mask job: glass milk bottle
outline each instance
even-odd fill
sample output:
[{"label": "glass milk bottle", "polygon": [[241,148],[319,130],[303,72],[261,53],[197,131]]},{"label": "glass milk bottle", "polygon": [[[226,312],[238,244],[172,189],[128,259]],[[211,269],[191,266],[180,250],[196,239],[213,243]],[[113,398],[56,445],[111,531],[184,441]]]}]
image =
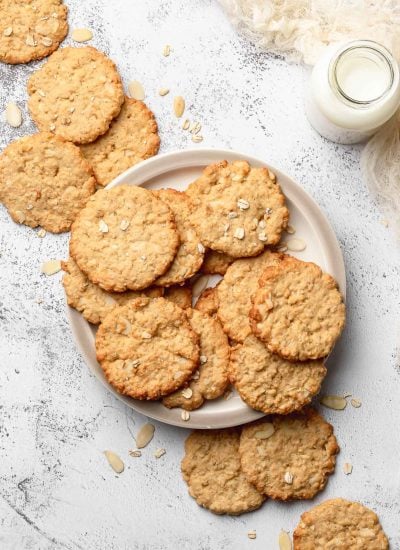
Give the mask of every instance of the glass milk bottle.
[{"label": "glass milk bottle", "polygon": [[341,44],[331,45],[316,64],[312,72],[305,104],[307,117],[314,129],[324,137],[337,143],[350,144],[364,141],[371,136],[387,121],[394,115],[400,104],[399,66],[389,51],[383,46],[375,42],[366,40],[359,40]]}]

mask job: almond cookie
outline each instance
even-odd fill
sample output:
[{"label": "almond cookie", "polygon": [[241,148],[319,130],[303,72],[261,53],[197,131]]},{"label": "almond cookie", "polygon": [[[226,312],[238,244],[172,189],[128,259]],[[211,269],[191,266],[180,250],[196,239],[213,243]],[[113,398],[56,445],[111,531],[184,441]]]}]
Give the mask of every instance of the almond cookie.
[{"label": "almond cookie", "polygon": [[225,331],[230,338],[238,342],[243,342],[245,338],[251,334],[249,315],[252,305],[251,298],[258,288],[258,281],[267,266],[274,265],[280,262],[283,256],[281,254],[268,251],[255,258],[248,258],[236,260],[228,269],[223,279],[218,287],[218,316],[222,324]]},{"label": "almond cookie", "polygon": [[228,376],[229,346],[227,338],[223,331],[219,322],[200,312],[193,309],[187,309],[188,318],[192,328],[199,337],[200,355],[200,367],[193,375],[188,387],[167,396],[163,398],[163,404],[169,408],[180,407],[190,411],[198,408],[203,404],[205,400],[211,400],[220,397],[225,391],[229,383]]},{"label": "almond cookie", "polygon": [[245,161],[237,161],[229,164],[225,160],[207,167],[199,178],[189,186],[187,192],[194,204],[192,219],[197,229],[202,243],[207,247],[234,257],[254,256],[262,252],[266,245],[278,244],[282,232],[287,226],[289,215],[284,196],[281,191],[274,174],[265,168],[253,168]]},{"label": "almond cookie", "polygon": [[191,308],[192,304],[192,290],[190,286],[185,285],[181,286],[177,285],[172,285],[174,286],[169,287],[164,290],[164,297],[169,300],[176,304],[183,309]]},{"label": "almond cookie", "polygon": [[100,185],[104,186],[132,166],[158,153],[160,142],[157,124],[153,114],[142,101],[125,97],[125,101],[117,118],[113,120],[108,131],[94,142],[81,146],[81,150],[93,168],[97,180]]},{"label": "almond cookie", "polygon": [[182,461],[181,466],[183,477],[188,485],[189,493],[199,505],[208,509],[217,514],[224,514],[237,515],[254,510],[260,507],[265,499],[246,479],[241,469],[239,455],[239,431],[232,429],[226,430],[198,430],[190,434],[185,443],[185,456]]},{"label": "almond cookie", "polygon": [[67,8],[61,0],[3,0],[0,4],[1,13],[0,30],[0,61],[10,64],[28,63],[33,60],[39,60],[55,51],[68,33]]},{"label": "almond cookie", "polygon": [[73,259],[69,258],[68,262],[62,262],[62,268],[65,274],[62,280],[66,295],[68,305],[80,312],[87,321],[93,324],[99,324],[109,312],[119,305],[124,305],[133,299],[143,295],[150,297],[161,297],[164,291],[158,287],[150,287],[140,292],[130,291],[119,293],[106,292],[96,285],[90,282],[89,280],[79,268]]},{"label": "almond cookie", "polygon": [[253,298],[253,306],[250,313],[252,332],[266,343],[269,350],[293,361],[315,359],[325,357],[329,354],[342,331],[345,323],[345,306],[336,282],[331,276],[325,273],[314,263],[301,261],[287,256],[280,264],[267,268],[260,279],[259,288]]},{"label": "almond cookie", "polygon": [[311,499],[325,487],[329,475],[333,472],[336,460],[335,456],[339,450],[332,426],[328,423],[312,408],[306,408],[302,411],[285,416],[273,416],[259,422],[249,425],[243,429],[240,441],[240,452],[242,468],[247,478],[261,492],[271,498],[281,500],[304,499]]},{"label": "almond cookie", "polygon": [[199,358],[198,337],[192,329],[184,311],[173,303],[162,298],[149,299],[145,296],[131,301],[126,305],[117,307],[106,316],[100,326],[96,335],[96,350],[97,358],[110,384],[122,394],[141,400],[155,400],[174,391],[188,381],[198,366]]},{"label": "almond cookie", "polygon": [[294,532],[294,550],[389,550],[389,542],[381,527],[378,517],[372,510],[358,503],[345,500],[341,498],[335,498],[324,502],[312,508],[301,515],[301,520]]},{"label": "almond cookie", "polygon": [[173,212],[180,239],[180,245],[176,254],[175,258],[167,272],[165,273],[155,281],[156,285],[167,287],[176,284],[182,283],[196,273],[202,264],[205,250],[195,230],[190,222],[191,201],[185,193],[177,191],[173,189],[161,189],[156,191],[153,191],[154,195],[167,204]]},{"label": "almond cookie", "polygon": [[124,94],[121,80],[114,63],[101,52],[92,47],[66,47],[55,52],[41,68],[32,74],[28,81],[28,91],[29,95],[28,106],[32,118],[41,131],[50,131],[63,137],[67,140],[80,144],[91,142],[107,131],[113,118],[119,114],[124,100]]},{"label": "almond cookie", "polygon": [[201,267],[201,271],[206,274],[217,274],[224,275],[230,265],[234,262],[236,258],[229,256],[229,255],[212,250],[207,250],[205,254],[203,263]]},{"label": "almond cookie", "polygon": [[31,136],[27,136],[13,142],[0,154],[0,201],[5,205],[14,221],[33,227],[42,226],[45,230],[56,233],[68,231],[72,223],[89,198],[95,192],[96,182],[91,168],[83,157],[78,147],[57,136],[47,133],[38,133]]},{"label": "almond cookie", "polygon": [[92,282],[101,286],[104,290],[119,292],[127,290],[140,290],[149,286],[168,269],[175,256],[179,244],[179,240],[173,215],[169,207],[151,192],[143,188],[132,185],[122,185],[109,189],[99,190],[88,202],[85,208],[81,211],[72,227],[70,246],[70,253],[80,268]]},{"label": "almond cookie", "polygon": [[313,396],[319,392],[321,384],[327,372],[325,367],[321,361],[313,361],[293,363],[282,358],[278,355],[272,354],[260,340],[253,336],[248,336],[242,345],[235,346],[230,355],[229,374],[230,381],[234,385],[240,396],[249,406],[266,414],[286,414],[300,409],[305,405],[309,404]]},{"label": "almond cookie", "polygon": [[218,309],[218,284],[216,287],[212,287],[204,289],[200,295],[194,307],[195,309],[204,313],[211,317],[216,317]]}]

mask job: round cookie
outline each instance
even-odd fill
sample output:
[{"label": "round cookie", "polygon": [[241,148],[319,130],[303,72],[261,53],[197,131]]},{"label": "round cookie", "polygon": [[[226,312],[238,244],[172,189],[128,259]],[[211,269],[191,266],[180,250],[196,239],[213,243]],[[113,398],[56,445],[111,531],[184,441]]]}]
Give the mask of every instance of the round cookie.
[{"label": "round cookie", "polygon": [[158,287],[151,287],[140,292],[130,291],[119,293],[106,292],[96,285],[90,282],[89,280],[79,268],[73,259],[69,258],[68,262],[62,262],[62,268],[65,273],[62,281],[65,291],[68,305],[80,312],[87,321],[93,324],[97,324],[101,323],[105,316],[119,305],[124,305],[133,299],[143,295],[154,298],[163,296],[163,290]]},{"label": "round cookie", "polygon": [[245,339],[244,344],[239,344],[230,352],[229,375],[230,381],[235,387],[243,401],[249,406],[266,414],[286,414],[300,409],[305,405],[309,404],[313,396],[318,393],[327,371],[322,361],[313,361],[293,363],[271,353],[262,342],[252,335]]},{"label": "round cookie", "polygon": [[294,532],[294,550],[389,550],[389,542],[381,527],[378,517],[372,510],[356,502],[352,502],[341,498],[335,498],[321,503],[302,514],[301,519]]},{"label": "round cookie", "polygon": [[34,60],[39,60],[55,51],[68,33],[67,15],[68,11],[62,0],[2,0],[1,5],[0,40],[0,61],[11,64],[27,63]]},{"label": "round cookie", "polygon": [[203,261],[204,253],[204,248],[194,228],[190,223],[191,200],[184,193],[171,189],[161,189],[153,192],[153,194],[169,206],[173,213],[180,239],[180,245],[173,262],[168,270],[154,282],[157,286],[169,286],[183,282],[195,274],[199,269]]},{"label": "round cookie", "polygon": [[[190,411],[198,408],[207,400],[215,399],[223,395],[229,383],[228,376],[229,346],[227,338],[222,329],[219,322],[198,311],[191,309],[186,310],[191,327],[199,337],[200,355],[200,367],[193,375],[188,387],[164,397],[163,404],[169,408],[180,407]],[[188,388],[191,390],[191,395],[186,398]]]},{"label": "round cookie", "polygon": [[224,514],[237,515],[254,510],[260,507],[265,499],[246,479],[241,469],[239,455],[239,432],[233,429],[227,430],[198,430],[190,434],[185,443],[185,456],[182,461],[181,466],[183,477],[188,485],[189,493],[199,505],[208,509],[217,514]]},{"label": "round cookie", "polygon": [[226,254],[215,251],[210,249],[206,251],[203,263],[201,267],[201,271],[206,274],[217,274],[224,275],[229,267],[236,259]]},{"label": "round cookie", "polygon": [[176,304],[183,309],[191,308],[192,304],[192,287],[185,285],[181,286],[177,285],[174,285],[169,287],[164,290],[164,297],[169,300]]},{"label": "round cookie", "polygon": [[28,91],[29,95],[28,106],[32,118],[41,131],[50,131],[65,138],[66,140],[81,144],[91,142],[107,131],[113,118],[119,114],[124,100],[122,82],[115,65],[109,58],[95,48],[88,47],[66,47],[56,51],[42,67],[31,75],[28,81]]},{"label": "round cookie", "polygon": [[261,492],[271,498],[280,500],[311,499],[326,486],[328,475],[333,472],[335,465],[335,456],[339,450],[332,426],[328,423],[312,408],[306,408],[301,412],[295,413],[285,416],[274,416],[243,428],[240,441],[241,466],[247,478]]},{"label": "round cookie", "polygon": [[345,323],[345,306],[336,282],[331,276],[325,273],[314,263],[301,261],[287,256],[280,264],[267,268],[259,280],[259,288],[253,297],[253,306],[250,313],[251,328],[255,335],[266,343],[269,350],[293,361],[315,359],[325,357],[329,354],[342,331]]},{"label": "round cookie", "polygon": [[104,186],[133,165],[158,153],[160,142],[157,124],[153,114],[142,101],[126,97],[119,116],[113,120],[107,132],[92,143],[81,146],[81,151],[93,168],[97,180],[100,185]]},{"label": "round cookie", "polygon": [[198,299],[194,307],[195,309],[204,313],[213,318],[217,316],[218,306],[218,285],[215,287],[210,287],[203,290]]},{"label": "round cookie", "polygon": [[170,267],[179,244],[179,240],[173,215],[168,206],[146,189],[132,185],[123,185],[108,189],[99,190],[88,202],[86,206],[79,214],[72,227],[70,246],[70,254],[75,260],[79,267],[93,283],[100,285],[104,290],[119,292],[127,290],[140,290],[149,286]]},{"label": "round cookie", "polygon": [[269,251],[266,251],[256,258],[246,258],[237,260],[228,268],[226,273],[218,288],[218,316],[222,324],[225,331],[230,338],[238,342],[243,342],[247,336],[251,334],[249,315],[252,305],[251,298],[258,288],[258,281],[267,266],[274,265],[280,262],[283,256],[281,254]]},{"label": "round cookie", "polygon": [[48,133],[38,133],[14,141],[0,154],[0,201],[5,205],[14,221],[33,227],[41,226],[47,231],[58,233],[70,230],[72,223],[91,195],[95,192],[96,182],[91,168],[80,152],[79,148],[59,137]]},{"label": "round cookie", "polygon": [[173,303],[162,298],[149,299],[145,296],[131,301],[126,305],[115,308],[103,320],[96,334],[96,355],[108,381],[120,393],[140,400],[155,400],[177,389],[189,380],[198,365],[199,357],[198,337],[192,329],[184,311]]},{"label": "round cookie", "polygon": [[287,226],[289,215],[284,196],[281,191],[274,174],[265,168],[253,168],[245,161],[237,161],[229,164],[225,160],[207,167],[199,178],[189,186],[187,192],[194,204],[192,220],[196,227],[202,243],[207,247],[234,257],[256,256],[268,245],[278,244],[282,232]]}]

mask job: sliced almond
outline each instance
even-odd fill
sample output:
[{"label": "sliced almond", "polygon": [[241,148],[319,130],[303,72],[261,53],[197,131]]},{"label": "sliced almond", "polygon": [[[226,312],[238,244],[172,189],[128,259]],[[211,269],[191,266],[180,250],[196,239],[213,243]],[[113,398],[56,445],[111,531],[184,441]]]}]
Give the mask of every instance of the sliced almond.
[{"label": "sliced almond", "polygon": [[53,40],[51,38],[47,37],[42,37],[40,41],[44,46],[48,47],[52,45],[53,44]]},{"label": "sliced almond", "polygon": [[164,96],[168,94],[170,90],[167,88],[160,88],[158,93],[159,93],[160,96]]},{"label": "sliced almond", "polygon": [[183,97],[181,96],[176,96],[174,99],[173,105],[175,116],[179,119],[183,114],[185,110],[185,101]]},{"label": "sliced almond", "polygon": [[129,221],[124,219],[124,221],[123,219],[120,224],[120,228],[123,232],[124,231],[129,227],[130,223]]},{"label": "sliced almond", "polygon": [[128,88],[129,95],[134,99],[139,100],[144,100],[145,96],[144,88],[140,82],[136,80],[134,80],[129,83]]},{"label": "sliced almond", "polygon": [[207,363],[208,360],[207,356],[203,355],[200,355],[200,363],[203,364]]},{"label": "sliced almond", "polygon": [[335,395],[325,395],[320,399],[320,403],[326,407],[336,410],[343,410],[347,406],[347,402],[345,398],[341,396]]},{"label": "sliced almond", "polygon": [[188,421],[190,418],[190,413],[188,411],[184,410],[182,410],[181,413],[181,419],[184,421]]},{"label": "sliced almond", "polygon": [[107,450],[103,452],[109,464],[114,471],[119,474],[123,472],[124,470],[124,464],[123,462],[117,454],[112,451]]},{"label": "sliced almond", "polygon": [[197,248],[200,254],[204,254],[205,252],[205,248],[203,244],[202,243],[198,243]]},{"label": "sliced almond", "polygon": [[248,538],[251,539],[256,539],[256,531],[254,530],[250,531],[248,533]]},{"label": "sliced almond", "polygon": [[50,260],[48,261],[43,263],[41,267],[41,271],[48,276],[55,274],[61,270],[61,261],[59,260]]},{"label": "sliced almond", "polygon": [[13,32],[13,29],[10,25],[9,27],[5,28],[3,32],[3,35],[7,37],[11,36]]},{"label": "sliced almond", "polygon": [[203,277],[199,277],[193,285],[192,288],[192,293],[194,298],[198,297],[201,293],[206,287],[208,283],[209,279],[209,276],[201,276]]},{"label": "sliced almond", "polygon": [[137,434],[136,439],[135,437],[137,447],[139,448],[143,448],[147,446],[154,436],[155,426],[149,423],[145,423],[140,429]]},{"label": "sliced almond", "polygon": [[288,250],[293,251],[302,251],[307,247],[306,243],[303,239],[299,238],[295,238],[288,240],[286,243]]},{"label": "sliced almond", "polygon": [[272,423],[264,423],[262,426],[254,435],[257,439],[267,439],[271,437],[274,433],[275,429]]},{"label": "sliced almond", "polygon": [[189,387],[186,388],[185,388],[181,391],[181,395],[186,399],[190,399],[191,398],[193,394],[193,390]]},{"label": "sliced almond", "polygon": [[162,448],[158,448],[154,453],[154,457],[158,459],[159,458],[166,454],[166,449]]},{"label": "sliced almond", "polygon": [[146,331],[142,332],[142,335],[141,335],[143,339],[151,339],[152,337],[151,333],[150,333]]},{"label": "sliced almond", "polygon": [[190,123],[189,119],[185,119],[184,123],[183,121],[182,129],[184,130],[188,130],[190,125]]},{"label": "sliced almond", "polygon": [[28,34],[25,41],[26,45],[33,47],[35,47],[37,46],[37,42],[35,39],[33,34]]},{"label": "sliced almond", "polygon": [[291,485],[293,483],[293,479],[294,477],[292,473],[288,471],[284,473],[284,479],[285,483]]},{"label": "sliced almond", "polygon": [[163,54],[163,56],[168,57],[170,55],[171,51],[171,46],[167,44],[168,45],[165,45],[162,52]]},{"label": "sliced almond", "polygon": [[22,224],[25,221],[26,217],[25,213],[22,211],[18,210],[15,212],[15,216],[16,218],[18,223]]},{"label": "sliced almond", "polygon": [[292,550],[292,543],[291,539],[286,531],[282,530],[281,531],[279,535],[279,550]]},{"label": "sliced almond", "polygon": [[243,239],[245,235],[245,231],[244,228],[240,227],[237,227],[234,233],[234,237],[240,240],[242,240]]},{"label": "sliced almond", "polygon": [[353,467],[351,463],[347,463],[346,461],[343,466],[343,470],[346,475],[348,475],[352,473]]},{"label": "sliced almond", "polygon": [[263,242],[267,241],[268,239],[268,238],[265,232],[260,232],[258,235],[258,239]]},{"label": "sliced almond", "polygon": [[109,229],[107,224],[101,219],[99,222],[99,231],[102,233],[108,233]]},{"label": "sliced almond", "polygon": [[250,205],[250,204],[247,200],[240,198],[237,202],[237,207],[241,210],[245,210],[249,209]]},{"label": "sliced almond", "polygon": [[350,400],[351,405],[355,408],[357,408],[361,407],[361,403],[362,404],[360,400],[354,398]]},{"label": "sliced almond", "polygon": [[74,29],[71,35],[71,38],[75,41],[80,43],[89,41],[93,38],[93,34],[91,30],[87,28],[77,28],[79,29]]},{"label": "sliced almond", "polygon": [[18,106],[14,103],[9,103],[6,107],[5,114],[7,123],[11,126],[14,127],[19,127],[22,123],[22,113]]}]

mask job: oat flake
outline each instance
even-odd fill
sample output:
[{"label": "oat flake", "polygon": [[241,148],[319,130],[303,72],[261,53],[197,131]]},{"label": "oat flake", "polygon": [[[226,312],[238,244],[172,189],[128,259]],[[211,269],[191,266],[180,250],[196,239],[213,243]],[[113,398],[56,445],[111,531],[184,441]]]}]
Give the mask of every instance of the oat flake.
[{"label": "oat flake", "polygon": [[256,539],[256,531],[254,530],[250,531],[248,533],[248,538],[251,539]]},{"label": "oat flake", "polygon": [[154,453],[154,457],[158,459],[159,458],[166,454],[166,449],[162,448],[158,448]]},{"label": "oat flake", "polygon": [[181,419],[184,421],[188,421],[190,418],[190,413],[188,411],[184,410],[182,410],[181,413]]}]

